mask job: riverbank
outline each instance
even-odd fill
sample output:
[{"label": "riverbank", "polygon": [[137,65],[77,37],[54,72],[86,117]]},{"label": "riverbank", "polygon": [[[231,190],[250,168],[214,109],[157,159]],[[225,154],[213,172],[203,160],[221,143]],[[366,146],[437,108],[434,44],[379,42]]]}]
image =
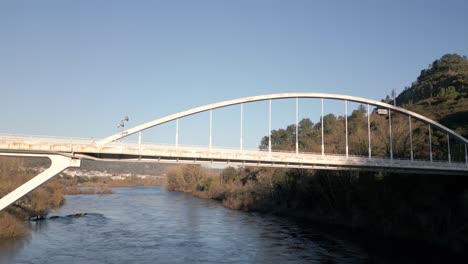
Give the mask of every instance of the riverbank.
[{"label": "riverbank", "polygon": [[[65,193],[65,187],[56,180],[51,180],[46,183],[2,211],[0,213],[0,238],[5,237],[12,237],[21,236],[27,234],[28,230],[25,224],[25,220],[47,214],[49,210],[60,207],[65,201],[63,196]],[[18,158],[0,157],[0,182],[3,182],[0,186],[0,197],[2,197],[36,175],[34,171],[25,168],[23,165],[24,160]]]},{"label": "riverbank", "polygon": [[[153,186],[160,186],[165,182],[165,178],[148,176],[147,177],[133,176],[116,178],[108,177],[93,177],[79,176],[73,177],[64,173],[55,177],[24,197],[0,212],[0,238],[7,238],[20,237],[26,235],[29,231],[25,221],[32,219],[40,220],[44,218],[50,211],[59,207],[65,203],[65,199],[64,195],[89,194],[111,194],[114,187]],[[18,187],[39,173],[36,169],[26,165],[23,163],[32,161],[20,158],[4,157],[0,157],[0,197],[2,197]],[[39,159],[37,162],[42,165],[49,166],[47,159]]]},{"label": "riverbank", "polygon": [[66,194],[70,195],[85,194],[112,194],[112,188],[130,187],[141,186],[160,186],[164,184],[166,180],[164,177],[148,176],[144,177],[136,176],[118,177],[102,176],[98,177],[94,176],[90,177],[82,176],[77,176],[73,177],[68,175],[63,175],[58,178],[59,182],[64,186],[65,186]]},{"label": "riverbank", "polygon": [[219,200],[227,207],[238,210],[263,212],[298,217],[321,223],[344,227],[350,230],[385,239],[395,239],[402,242],[422,244],[464,254],[468,248],[468,183],[467,177],[400,174],[394,174],[323,171],[247,168],[239,169],[227,168],[219,176],[202,167],[190,165],[170,170],[166,187],[168,190],[188,192],[196,196]]}]

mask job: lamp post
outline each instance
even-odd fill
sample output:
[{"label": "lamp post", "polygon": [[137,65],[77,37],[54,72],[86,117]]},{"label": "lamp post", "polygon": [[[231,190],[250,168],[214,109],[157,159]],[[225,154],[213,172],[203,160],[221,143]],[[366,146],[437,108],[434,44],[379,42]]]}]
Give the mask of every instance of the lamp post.
[{"label": "lamp post", "polygon": [[117,127],[117,128],[122,130],[120,130],[121,134],[123,131],[124,126],[125,128],[125,122],[128,122],[129,121],[129,117],[127,116],[125,116],[120,122]]}]

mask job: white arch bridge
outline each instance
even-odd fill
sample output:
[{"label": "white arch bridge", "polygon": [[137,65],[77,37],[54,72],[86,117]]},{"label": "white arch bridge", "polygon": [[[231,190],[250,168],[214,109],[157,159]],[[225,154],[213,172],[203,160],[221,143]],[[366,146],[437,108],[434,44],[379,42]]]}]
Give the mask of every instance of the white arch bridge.
[{"label": "white arch bridge", "polygon": [[[0,211],[62,171],[70,167],[79,167],[81,159],[102,160],[114,160],[135,162],[144,161],[183,163],[216,164],[269,167],[339,170],[385,171],[441,174],[468,175],[468,157],[467,152],[468,140],[450,129],[424,116],[405,109],[374,100],[346,95],[319,93],[283,93],[248,97],[220,102],[195,108],[163,117],[131,128],[98,141],[11,135],[0,136],[0,155],[9,156],[23,156],[48,157],[51,161],[50,167],[24,184],[0,199]],[[324,139],[323,121],[321,123],[321,153],[305,153],[299,148],[298,129],[298,98],[313,98],[321,100],[321,121],[324,116],[323,109],[325,99],[339,100],[344,102],[345,114],[345,154],[327,154]],[[285,99],[296,99],[295,151],[289,152],[273,151],[271,142],[272,100]],[[243,146],[243,105],[259,101],[269,101],[269,125],[268,148],[263,150],[246,150]],[[212,114],[213,110],[235,105],[240,105],[240,129],[239,148],[235,149],[213,148],[212,143]],[[367,105],[367,144],[368,150],[366,156],[353,156],[349,154],[348,139],[348,102],[352,102]],[[179,119],[206,111],[210,113],[209,147],[188,147],[179,145]],[[372,155],[371,107],[383,110],[388,119],[388,157],[377,157]],[[394,159],[392,131],[392,112],[408,116],[408,134],[410,145],[410,154],[408,159]],[[142,143],[141,132],[171,121],[176,121],[175,142],[174,146],[166,146]],[[427,125],[429,155],[425,160],[414,159],[413,147],[412,124],[415,120]],[[443,161],[433,160],[433,145],[430,132],[435,129],[446,135],[447,159]],[[452,161],[451,142],[457,142],[464,150],[464,161]],[[138,143],[127,143],[118,140],[134,134],[138,134]]]}]

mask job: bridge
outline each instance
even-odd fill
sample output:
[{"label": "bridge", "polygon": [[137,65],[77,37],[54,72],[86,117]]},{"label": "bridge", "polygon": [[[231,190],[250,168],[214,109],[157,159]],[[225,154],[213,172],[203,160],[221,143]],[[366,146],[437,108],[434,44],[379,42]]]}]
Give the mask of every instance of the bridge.
[{"label": "bridge", "polygon": [[[369,99],[345,95],[318,93],[284,93],[247,97],[210,104],[170,115],[139,125],[97,141],[80,139],[13,135],[0,135],[0,155],[11,156],[46,157],[52,161],[50,167],[10,193],[0,199],[0,210],[13,203],[65,169],[79,166],[82,159],[137,162],[145,161],[173,163],[206,164],[215,164],[249,166],[312,169],[379,171],[426,173],[446,175],[468,175],[468,156],[467,152],[468,140],[450,129],[424,116],[397,106]],[[272,121],[272,101],[281,99],[295,99],[296,116],[295,129],[295,150],[285,151],[273,150],[271,141]],[[243,105],[260,101],[268,101],[268,146],[259,150],[249,150],[244,148],[243,141]],[[321,135],[321,152],[315,153],[301,150],[299,146],[299,120],[298,116],[299,98],[312,99],[319,99],[321,103],[320,127]],[[212,114],[214,110],[239,105],[240,121],[239,125],[240,135],[238,148],[221,148],[212,146]],[[338,100],[343,102],[345,113],[345,128],[343,132],[345,139],[345,152],[340,154],[326,152],[327,146],[324,140],[324,100]],[[209,145],[204,147],[192,147],[179,145],[179,120],[185,117],[209,111],[210,116],[209,131]],[[367,106],[367,137],[366,144],[368,149],[366,155],[351,155],[349,151],[348,102],[358,103]],[[372,134],[370,117],[374,114],[371,107],[385,115],[388,120],[388,156],[380,157],[372,154]],[[392,126],[392,113],[407,116],[408,138],[410,143],[409,158],[394,158]],[[175,145],[150,144],[142,142],[142,132],[149,129],[172,121],[176,122]],[[427,159],[414,159],[413,129],[412,125],[416,121],[427,125],[429,154]],[[434,130],[446,135],[446,160],[434,160],[433,153],[432,134]],[[464,160],[452,160],[451,142],[455,142],[464,147]],[[121,139],[138,134],[138,142],[125,142]]]}]

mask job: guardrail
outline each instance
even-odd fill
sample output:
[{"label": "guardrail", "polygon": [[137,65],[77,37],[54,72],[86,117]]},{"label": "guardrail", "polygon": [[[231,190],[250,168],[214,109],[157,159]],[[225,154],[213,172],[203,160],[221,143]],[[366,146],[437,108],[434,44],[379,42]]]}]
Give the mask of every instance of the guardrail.
[{"label": "guardrail", "polygon": [[[377,163],[381,164],[386,163],[390,165],[421,165],[436,164],[441,167],[448,168],[467,168],[468,164],[462,162],[438,160],[428,161],[430,160],[415,160],[395,158],[391,159],[387,157],[373,157],[354,155],[336,154],[324,154],[313,152],[302,152],[275,150],[269,152],[267,150],[231,148],[212,146],[211,148],[203,146],[191,145],[177,145],[149,143],[140,144],[136,142],[122,141],[117,141],[106,144],[102,147],[113,147],[130,148],[143,150],[158,149],[162,149],[176,151],[186,151],[210,153],[248,154],[255,155],[270,155],[288,157],[292,155],[299,158],[313,158],[317,160],[328,160],[356,162],[368,161],[370,163]],[[98,140],[94,139],[90,139],[65,137],[26,135],[6,134],[0,134],[0,140],[16,141],[28,143],[58,144],[77,145],[84,146],[89,145],[96,146]]]}]

